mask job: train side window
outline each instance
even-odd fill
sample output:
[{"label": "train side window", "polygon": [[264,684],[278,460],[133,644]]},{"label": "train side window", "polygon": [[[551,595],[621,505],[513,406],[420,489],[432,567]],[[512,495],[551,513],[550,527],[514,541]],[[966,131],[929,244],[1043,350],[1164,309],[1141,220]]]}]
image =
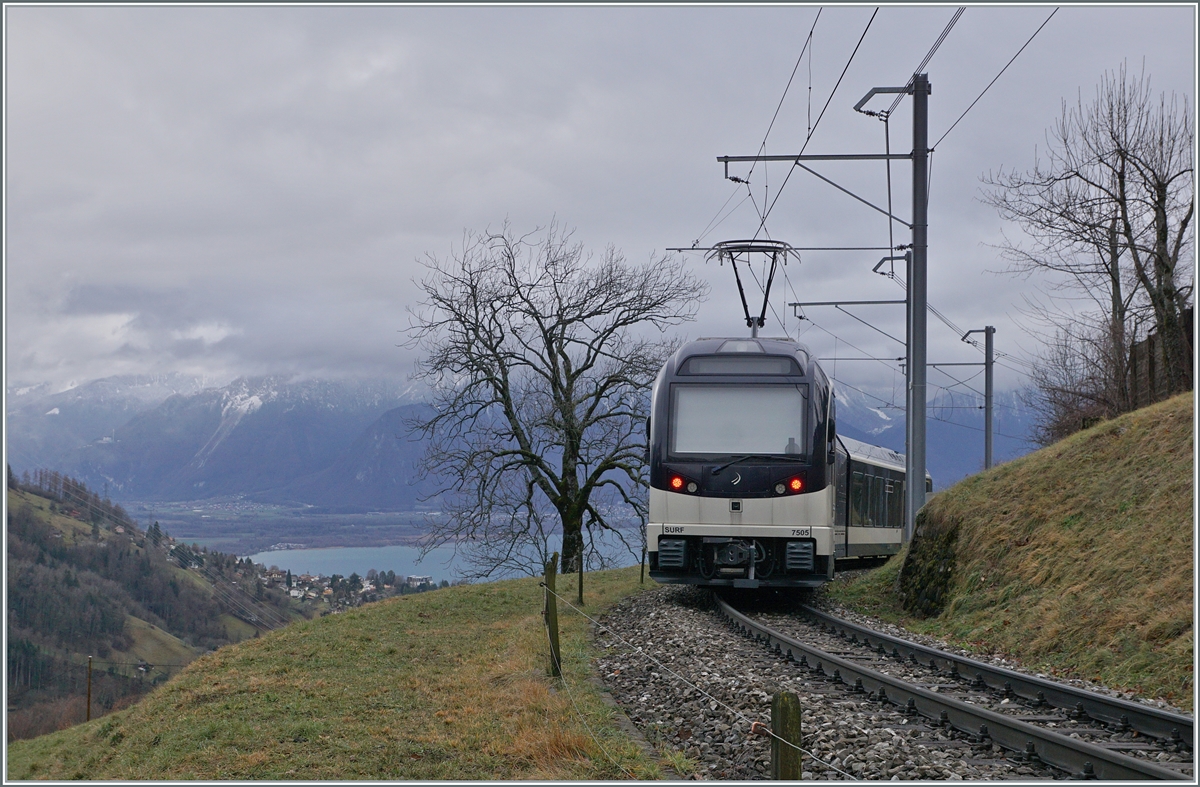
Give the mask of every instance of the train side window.
[{"label": "train side window", "polygon": [[865,524],[866,516],[866,504],[864,488],[864,477],[862,472],[855,472],[852,477],[851,490],[851,525],[857,526],[861,526]]},{"label": "train side window", "polygon": [[864,525],[871,527],[875,527],[877,523],[877,517],[878,509],[875,497],[876,487],[875,483],[876,479],[872,476],[866,476],[864,487],[867,509]]},{"label": "train side window", "polygon": [[889,500],[889,515],[890,527],[897,528],[903,527],[904,515],[904,482],[897,480],[893,482],[893,492]]},{"label": "train side window", "polygon": [[877,475],[875,478],[875,494],[870,496],[875,498],[875,527],[880,528],[886,528],[888,524],[887,519],[888,513],[887,506],[884,506],[883,493],[883,477]]},{"label": "train side window", "polygon": [[863,516],[862,525],[868,527],[873,526],[873,507],[872,502],[873,498],[872,493],[872,480],[871,476],[864,475],[863,484]]}]

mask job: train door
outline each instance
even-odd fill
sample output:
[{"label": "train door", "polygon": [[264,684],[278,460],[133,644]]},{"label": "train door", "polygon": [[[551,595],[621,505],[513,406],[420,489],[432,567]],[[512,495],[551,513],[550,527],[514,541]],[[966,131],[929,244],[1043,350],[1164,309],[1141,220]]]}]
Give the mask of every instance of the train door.
[{"label": "train door", "polygon": [[835,476],[837,480],[835,487],[834,529],[833,536],[835,558],[842,558],[847,555],[848,535],[847,525],[849,514],[848,494],[849,482],[849,459],[847,453],[839,447],[835,454]]}]

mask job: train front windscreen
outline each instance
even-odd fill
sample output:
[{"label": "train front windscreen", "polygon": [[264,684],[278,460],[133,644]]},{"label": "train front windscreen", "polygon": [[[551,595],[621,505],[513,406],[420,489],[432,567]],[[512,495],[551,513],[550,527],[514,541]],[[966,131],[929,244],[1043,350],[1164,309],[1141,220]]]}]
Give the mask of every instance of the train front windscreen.
[{"label": "train front windscreen", "polygon": [[751,454],[795,458],[807,455],[806,425],[808,405],[806,385],[674,384],[672,388],[672,397],[669,454],[680,459],[698,460]]}]

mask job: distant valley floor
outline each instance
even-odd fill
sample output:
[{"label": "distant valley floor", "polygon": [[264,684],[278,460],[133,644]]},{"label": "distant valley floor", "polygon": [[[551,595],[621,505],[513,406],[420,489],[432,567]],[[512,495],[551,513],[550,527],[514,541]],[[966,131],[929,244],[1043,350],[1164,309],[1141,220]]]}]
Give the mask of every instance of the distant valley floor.
[{"label": "distant valley floor", "polygon": [[431,511],[397,511],[341,514],[302,508],[252,503],[242,500],[226,498],[200,501],[174,502],[124,502],[124,507],[138,522],[147,525],[155,521],[169,534],[188,543],[196,543],[213,550],[240,555],[254,554],[280,544],[291,544],[293,548],[370,547],[417,544],[429,528]]}]

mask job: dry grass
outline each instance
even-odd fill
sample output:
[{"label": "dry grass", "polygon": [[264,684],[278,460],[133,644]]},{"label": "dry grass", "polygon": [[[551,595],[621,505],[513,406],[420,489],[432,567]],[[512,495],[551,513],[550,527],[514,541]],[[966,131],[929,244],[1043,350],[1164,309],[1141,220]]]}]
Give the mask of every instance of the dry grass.
[{"label": "dry grass", "polygon": [[926,513],[931,521],[961,521],[949,602],[937,618],[915,621],[884,597],[891,595],[896,561],[876,577],[830,590],[849,601],[874,597],[874,612],[905,620],[909,626],[981,649],[1005,653],[1052,671],[1092,679],[1169,700],[1189,710],[1193,704],[1194,527],[1193,508],[1193,398],[1185,395],[1101,424],[1033,454],[968,479],[931,500]]},{"label": "dry grass", "polygon": [[[659,778],[660,770],[612,723],[611,712],[588,682],[591,656],[586,621],[568,611],[560,612],[564,665],[570,692],[547,676],[547,644],[541,617],[542,593],[535,580],[515,580],[394,598],[349,613],[303,622],[207,655],[131,709],[75,728],[9,746],[8,778],[137,780],[148,779],[406,779],[505,779],[546,780]],[[639,588],[637,568],[587,575],[587,612],[591,614]],[[560,593],[573,597],[573,579],[561,578]]]}]

